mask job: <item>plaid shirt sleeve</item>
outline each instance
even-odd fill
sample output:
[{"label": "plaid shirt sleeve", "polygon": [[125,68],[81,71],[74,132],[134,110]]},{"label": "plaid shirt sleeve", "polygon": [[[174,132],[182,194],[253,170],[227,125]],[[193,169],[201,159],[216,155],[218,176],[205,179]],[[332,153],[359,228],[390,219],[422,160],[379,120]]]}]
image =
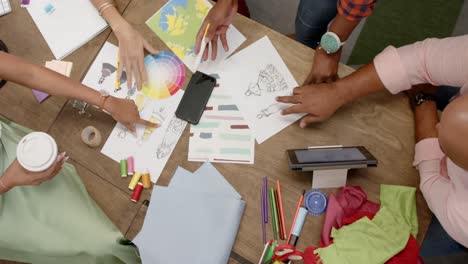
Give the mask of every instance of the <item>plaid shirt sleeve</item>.
[{"label": "plaid shirt sleeve", "polygon": [[343,16],[347,19],[353,21],[360,20],[370,15],[375,7],[377,0],[338,0],[337,7],[339,14]]}]

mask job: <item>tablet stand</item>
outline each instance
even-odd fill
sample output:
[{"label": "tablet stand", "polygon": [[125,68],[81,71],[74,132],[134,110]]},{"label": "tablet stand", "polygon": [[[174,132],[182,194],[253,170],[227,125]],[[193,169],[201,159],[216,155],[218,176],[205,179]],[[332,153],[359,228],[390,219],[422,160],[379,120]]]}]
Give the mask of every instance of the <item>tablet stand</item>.
[{"label": "tablet stand", "polygon": [[324,188],[333,188],[342,187],[346,185],[348,170],[350,169],[330,169],[328,170],[314,170],[313,172],[312,187],[313,189]]}]

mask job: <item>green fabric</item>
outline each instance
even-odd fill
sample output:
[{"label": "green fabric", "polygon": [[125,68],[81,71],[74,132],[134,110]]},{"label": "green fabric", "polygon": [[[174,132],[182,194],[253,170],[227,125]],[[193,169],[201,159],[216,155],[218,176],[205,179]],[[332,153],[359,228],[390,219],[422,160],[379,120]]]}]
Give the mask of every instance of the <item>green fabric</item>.
[{"label": "green fabric", "polygon": [[[120,245],[118,241],[123,236],[120,232],[89,196],[81,180],[73,166],[65,164],[63,170],[53,179],[38,186],[27,186],[17,187],[0,196],[0,259],[4,259],[32,263],[56,264],[111,263],[140,263],[133,246]],[[1,176],[16,157],[16,145],[23,136],[31,132],[30,130],[10,122],[0,119],[0,170]]]},{"label": "green fabric", "polygon": [[347,64],[363,64],[371,62],[376,55],[389,45],[393,45],[397,47],[413,43],[420,40],[431,37],[435,37],[442,38],[451,36],[463,5],[463,0],[433,0],[429,1],[393,0],[386,1],[378,1],[375,7],[373,14],[367,18]]},{"label": "green fabric", "polygon": [[413,187],[390,185],[381,185],[380,198],[381,206],[388,208],[396,217],[398,214],[398,221],[402,221],[401,226],[405,224],[410,227],[410,233],[416,238],[419,230],[418,223],[416,205],[416,189]]},{"label": "green fabric", "polygon": [[314,253],[318,254],[324,264],[345,263],[384,263],[405,248],[411,231],[415,229],[417,234],[417,220],[415,198],[415,188],[411,187],[383,185],[381,187],[381,207],[372,220],[366,217],[360,219],[350,225],[344,226],[339,229],[332,229],[331,236],[335,241],[328,247],[316,249]]}]

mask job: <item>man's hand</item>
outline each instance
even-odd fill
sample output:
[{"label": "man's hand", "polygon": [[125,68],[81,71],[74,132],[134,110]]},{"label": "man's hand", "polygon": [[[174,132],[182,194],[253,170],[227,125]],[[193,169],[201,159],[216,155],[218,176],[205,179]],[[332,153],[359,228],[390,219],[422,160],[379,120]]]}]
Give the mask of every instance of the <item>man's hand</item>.
[{"label": "man's hand", "polygon": [[[211,40],[211,46],[212,50],[211,59],[215,60],[217,56],[217,50],[218,38],[220,38],[222,44],[225,51],[229,51],[226,34],[229,26],[232,22],[234,16],[237,12],[238,6],[237,0],[219,0],[217,4],[210,10],[198,32],[196,39],[195,53],[197,54],[200,52],[202,42],[206,29],[209,24],[209,28],[206,35],[206,43],[207,47]],[[209,55],[209,49],[206,47],[203,56],[203,60],[206,61]]]},{"label": "man's hand", "polygon": [[315,84],[294,88],[292,96],[283,96],[277,97],[277,102],[289,103],[296,104],[282,111],[282,115],[286,115],[296,113],[309,113],[300,121],[300,127],[302,128],[306,127],[310,123],[323,121],[329,118],[334,112],[348,101],[346,94],[333,83],[324,83],[320,84]]},{"label": "man's hand", "polygon": [[315,54],[312,67],[310,72],[303,85],[317,84],[327,82],[332,82],[338,80],[338,76],[337,74],[339,62],[341,54],[341,49],[337,53],[331,54],[327,54],[322,48],[317,48]]}]

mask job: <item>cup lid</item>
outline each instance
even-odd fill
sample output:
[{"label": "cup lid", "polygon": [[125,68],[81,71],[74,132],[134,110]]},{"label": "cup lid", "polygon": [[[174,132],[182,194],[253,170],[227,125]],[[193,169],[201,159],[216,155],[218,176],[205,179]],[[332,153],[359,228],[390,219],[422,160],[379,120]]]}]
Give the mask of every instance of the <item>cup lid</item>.
[{"label": "cup lid", "polygon": [[21,139],[17,147],[17,158],[22,167],[28,170],[33,172],[37,172],[46,170],[55,162],[58,152],[57,144],[53,138],[49,135],[45,133],[41,132],[34,132],[27,135]]}]

